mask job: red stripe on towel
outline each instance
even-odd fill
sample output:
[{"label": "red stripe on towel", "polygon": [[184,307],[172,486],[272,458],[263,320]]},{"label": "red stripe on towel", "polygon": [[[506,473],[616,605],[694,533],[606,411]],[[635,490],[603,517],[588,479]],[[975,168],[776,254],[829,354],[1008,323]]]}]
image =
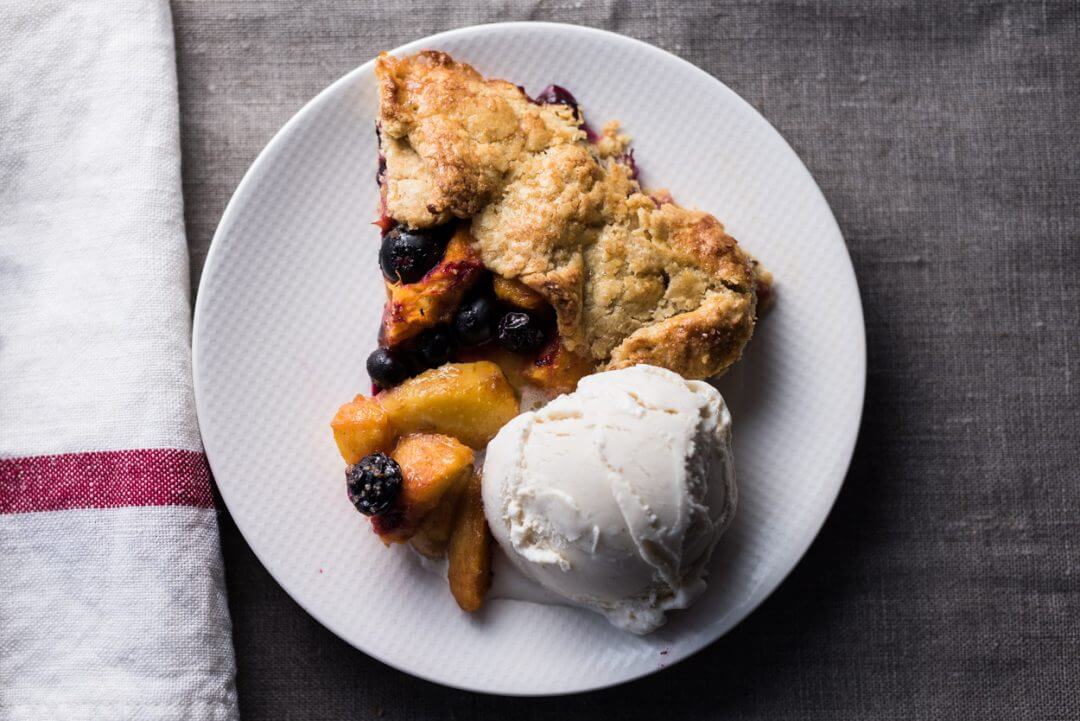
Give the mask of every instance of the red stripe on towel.
[{"label": "red stripe on towel", "polygon": [[202,453],[172,449],[140,449],[0,459],[0,514],[9,514],[77,509],[143,506],[181,506],[210,508],[214,506],[208,465]]}]

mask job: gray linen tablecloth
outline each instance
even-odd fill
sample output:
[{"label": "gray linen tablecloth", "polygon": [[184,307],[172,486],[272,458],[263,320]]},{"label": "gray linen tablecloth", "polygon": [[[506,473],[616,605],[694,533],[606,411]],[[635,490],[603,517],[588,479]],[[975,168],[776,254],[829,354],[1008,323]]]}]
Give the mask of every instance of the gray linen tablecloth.
[{"label": "gray linen tablecloth", "polygon": [[865,308],[869,351],[869,382],[863,427],[851,470],[830,520],[802,563],[771,598],[730,635],[673,669],[621,688],[574,697],[519,702],[449,690],[407,677],[352,649],[303,613],[269,577],[227,518],[222,531],[237,650],[241,706],[244,719],[595,719],[599,718],[834,719],[1080,719],[1080,373],[1080,2],[773,2],[679,3],[670,1],[492,3],[262,2],[180,0],[174,4],[179,57],[187,218],[195,282],[223,207],[256,153],[302,104],[339,76],[386,48],[445,29],[503,19],[557,20],[604,27],[666,48],[712,73],[760,109],[800,153],[833,207],[852,254]]}]

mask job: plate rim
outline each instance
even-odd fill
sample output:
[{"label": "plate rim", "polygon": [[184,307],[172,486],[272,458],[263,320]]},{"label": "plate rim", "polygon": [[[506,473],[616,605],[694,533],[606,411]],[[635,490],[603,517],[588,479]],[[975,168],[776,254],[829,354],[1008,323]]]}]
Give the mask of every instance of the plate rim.
[{"label": "plate rim", "polygon": [[[771,597],[802,561],[831,515],[848,475],[865,413],[867,369],[868,362],[864,313],[858,281],[846,240],[826,197],[801,157],[764,114],[715,76],[678,55],[638,39],[603,29],[567,23],[532,21],[508,21],[463,26],[413,40],[386,51],[394,55],[418,51],[423,46],[491,31],[536,28],[558,33],[577,33],[607,42],[622,43],[669,62],[673,59],[686,70],[710,79],[728,99],[750,111],[766,126],[767,132],[786,147],[798,161],[798,172],[805,176],[843,246],[844,268],[854,289],[852,310],[858,319],[857,358],[858,407],[841,455],[843,470],[821,517],[802,550],[779,577],[774,586],[751,606],[743,610],[734,623],[684,655],[669,659],[662,668],[637,669],[601,683],[587,682],[551,691],[496,690],[437,677],[434,673],[410,669],[381,653],[356,645],[337,624],[317,613],[298,597],[249,540],[249,535],[229,504],[227,492],[215,480],[222,501],[249,548],[272,578],[303,611],[340,639],[362,653],[402,673],[449,688],[491,695],[526,698],[563,696],[607,689],[667,670],[707,648],[734,629]],[[200,378],[200,339],[206,312],[204,287],[214,275],[221,244],[219,239],[231,224],[248,186],[252,184],[294,128],[345,86],[375,66],[374,57],[335,79],[311,98],[284,123],[256,156],[235,188],[219,220],[204,261],[194,305],[191,348],[193,391],[197,419],[207,461],[216,480],[213,460],[207,450],[200,407],[207,402]]]}]

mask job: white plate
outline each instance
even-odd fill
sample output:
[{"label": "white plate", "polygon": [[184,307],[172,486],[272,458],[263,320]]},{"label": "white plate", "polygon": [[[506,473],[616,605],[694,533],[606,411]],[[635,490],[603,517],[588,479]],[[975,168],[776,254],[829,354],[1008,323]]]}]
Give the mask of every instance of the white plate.
[{"label": "white plate", "polygon": [[377,265],[375,115],[377,102],[371,61],[324,90],[285,125],[253,164],[224,213],[203,272],[194,325],[195,388],[201,432],[221,494],[247,541],[278,582],[311,614],[350,644],[403,671],[450,686],[491,693],[541,695],[589,690],[637,678],[678,662],[726,633],[775,589],[810,545],[834,502],[850,460],[860,419],[865,379],[865,341],[859,296],[849,256],[826,201],[796,154],[757,112],[716,79],[669,53],[618,35],[569,25],[513,23],[465,28],[410,43],[395,52],[443,49],[489,76],[506,78],[534,92],[553,82],[574,92],[592,125],[617,117],[632,136],[646,186],[664,184],[681,203],[711,210],[777,277],[778,304],[760,326],[743,360],[720,384],[733,412],[740,502],[736,520],[718,548],[706,593],[690,611],[672,614],[668,626],[644,639],[623,633],[585,610],[494,600],[475,618],[457,610],[444,581],[421,570],[406,549],[385,550],[344,497],[343,468],[327,425],[338,405],[370,387],[363,364],[374,343],[384,294]]}]

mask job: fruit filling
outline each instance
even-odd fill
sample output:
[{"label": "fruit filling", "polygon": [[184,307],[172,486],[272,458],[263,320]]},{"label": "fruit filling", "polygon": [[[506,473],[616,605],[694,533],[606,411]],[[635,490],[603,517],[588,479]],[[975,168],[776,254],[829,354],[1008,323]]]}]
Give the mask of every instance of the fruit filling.
[{"label": "fruit filling", "polygon": [[491,537],[483,518],[479,480],[474,471],[474,449],[483,449],[496,433],[519,412],[517,394],[498,365],[485,359],[469,363],[450,363],[422,372],[370,397],[359,396],[339,409],[331,424],[339,450],[346,463],[346,493],[354,508],[371,519],[373,529],[385,544],[410,543],[418,552],[431,558],[448,557],[452,592],[463,610],[478,610],[490,580]]},{"label": "fruit filling", "polygon": [[[552,396],[572,390],[577,379],[595,369],[582,359],[562,364],[559,378],[539,368],[550,368],[550,350],[545,357],[542,351],[558,341],[554,311],[541,295],[518,280],[499,277],[484,268],[472,250],[468,222],[457,222],[424,230],[411,230],[397,224],[383,234],[379,258],[388,296],[380,336],[380,346],[367,358],[367,370],[377,388],[390,389],[420,372],[459,360],[484,357],[501,365],[508,376],[515,372],[523,382],[514,384],[519,391],[525,382]],[[521,364],[505,355],[475,351],[492,344],[521,357]],[[522,366],[537,365],[532,372],[521,374]],[[568,371],[579,374],[571,381]]]},{"label": "fruit filling", "polygon": [[[558,342],[554,311],[541,295],[516,279],[500,277],[485,269],[473,250],[468,220],[422,229],[411,229],[386,214],[385,201],[386,157],[380,152],[376,180],[380,187],[380,226],[382,233],[379,262],[386,285],[388,299],[380,332],[380,345],[367,359],[367,370],[376,388],[390,389],[420,372],[458,360],[488,358],[499,364],[518,390],[525,384],[533,385],[551,397],[572,390],[580,377],[595,370],[592,363],[574,356]],[[569,90],[557,85],[549,85],[529,100],[539,105],[565,105],[572,109],[591,143],[601,139],[585,122],[577,100]],[[493,352],[487,345],[495,345],[521,357],[520,361],[506,354]],[[627,164],[633,167],[633,155],[627,154]],[[376,138],[381,141],[381,129],[376,126]]]}]

